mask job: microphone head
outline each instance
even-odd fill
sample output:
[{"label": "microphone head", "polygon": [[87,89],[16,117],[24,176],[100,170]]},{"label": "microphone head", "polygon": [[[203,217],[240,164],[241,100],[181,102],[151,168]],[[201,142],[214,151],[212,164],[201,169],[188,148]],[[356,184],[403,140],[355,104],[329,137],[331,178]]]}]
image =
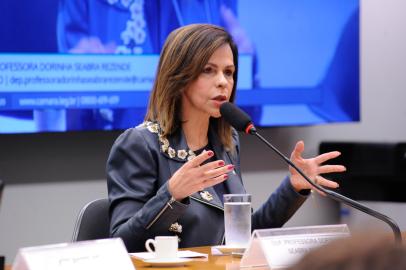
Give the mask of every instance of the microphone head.
[{"label": "microphone head", "polygon": [[249,115],[238,107],[232,103],[228,102],[224,102],[220,107],[220,112],[222,116],[226,121],[227,122],[238,131],[248,133],[254,132],[255,128]]}]

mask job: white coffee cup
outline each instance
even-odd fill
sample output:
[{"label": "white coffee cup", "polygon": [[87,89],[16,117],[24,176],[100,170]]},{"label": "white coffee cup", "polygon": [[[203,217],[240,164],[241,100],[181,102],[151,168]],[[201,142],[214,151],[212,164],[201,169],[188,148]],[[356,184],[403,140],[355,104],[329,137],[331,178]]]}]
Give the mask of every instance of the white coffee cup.
[{"label": "white coffee cup", "polygon": [[[178,237],[176,236],[156,236],[155,239],[148,239],[145,243],[145,247],[149,253],[150,252],[155,253],[155,258],[158,259],[170,259],[177,258],[178,256],[177,251],[178,253]],[[151,245],[154,247],[155,251],[151,249]]]}]

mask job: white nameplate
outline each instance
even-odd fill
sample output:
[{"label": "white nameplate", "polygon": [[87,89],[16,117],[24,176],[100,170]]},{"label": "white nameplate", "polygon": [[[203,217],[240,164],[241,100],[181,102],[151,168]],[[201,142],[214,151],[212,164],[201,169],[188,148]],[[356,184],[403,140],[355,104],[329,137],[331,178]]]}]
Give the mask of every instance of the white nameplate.
[{"label": "white nameplate", "polygon": [[134,270],[133,264],[121,239],[116,238],[109,239],[86,241],[33,247],[23,248],[19,249],[18,253],[12,267],[13,270],[87,270],[91,269],[104,270],[118,269],[123,270]]},{"label": "white nameplate", "polygon": [[275,229],[255,230],[251,238],[248,249],[245,252],[241,261],[241,267],[255,267],[268,265],[271,269],[284,268],[291,266],[299,260],[304,255],[310,251],[338,238],[349,237],[350,235],[347,225],[342,224],[338,225],[318,226],[298,227]]}]

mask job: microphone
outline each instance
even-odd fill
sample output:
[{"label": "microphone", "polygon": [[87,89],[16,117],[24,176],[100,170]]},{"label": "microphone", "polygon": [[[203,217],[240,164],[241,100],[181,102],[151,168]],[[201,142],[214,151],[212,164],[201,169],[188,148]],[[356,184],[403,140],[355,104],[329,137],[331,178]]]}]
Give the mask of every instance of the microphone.
[{"label": "microphone", "polygon": [[395,242],[400,244],[402,241],[400,229],[396,222],[389,217],[366,206],[341,194],[325,188],[314,182],[299,168],[288,158],[284,155],[275,147],[258,133],[249,115],[232,103],[226,102],[220,106],[220,112],[225,121],[227,122],[238,131],[256,136],[299,173],[306,181],[316,189],[325,193],[329,197],[336,201],[343,203],[361,211],[386,223],[390,226],[393,231]]}]

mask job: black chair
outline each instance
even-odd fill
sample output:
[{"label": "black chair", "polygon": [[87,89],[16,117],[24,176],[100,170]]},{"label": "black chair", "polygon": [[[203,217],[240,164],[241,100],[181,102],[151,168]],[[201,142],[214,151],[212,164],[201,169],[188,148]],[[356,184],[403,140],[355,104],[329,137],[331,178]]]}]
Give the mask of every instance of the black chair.
[{"label": "black chair", "polygon": [[[4,269],[5,261],[5,256],[1,255],[0,256],[0,270],[3,270]],[[1,206],[2,194],[4,186],[4,183],[1,179],[0,181],[0,204]]]},{"label": "black chair", "polygon": [[77,218],[72,239],[73,242],[80,241],[89,240],[104,239],[110,237],[109,226],[110,228],[109,209],[109,200],[106,198],[102,199],[97,199],[86,204],[81,210]]},{"label": "black chair", "polygon": [[2,194],[4,187],[4,183],[0,178],[0,204],[1,206]]}]

